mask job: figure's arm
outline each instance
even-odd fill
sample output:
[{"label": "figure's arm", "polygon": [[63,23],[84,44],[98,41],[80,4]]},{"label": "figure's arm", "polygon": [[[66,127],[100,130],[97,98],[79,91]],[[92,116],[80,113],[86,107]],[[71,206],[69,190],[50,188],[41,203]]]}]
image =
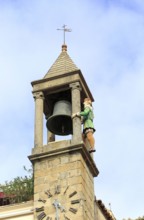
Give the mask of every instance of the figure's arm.
[{"label": "figure's arm", "polygon": [[87,107],[87,108],[84,109],[84,111],[80,112],[80,116],[87,116],[89,114],[90,110],[91,109]]},{"label": "figure's arm", "polygon": [[82,116],[87,116],[90,111],[90,107],[89,109],[88,107],[83,110],[85,111],[75,113],[72,115],[72,119],[73,118],[77,116],[79,117]]}]

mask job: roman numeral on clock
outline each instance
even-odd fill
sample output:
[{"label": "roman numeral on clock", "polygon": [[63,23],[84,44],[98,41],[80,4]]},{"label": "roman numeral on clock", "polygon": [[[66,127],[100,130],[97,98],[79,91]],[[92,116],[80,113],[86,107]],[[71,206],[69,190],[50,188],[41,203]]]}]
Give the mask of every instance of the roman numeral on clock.
[{"label": "roman numeral on clock", "polygon": [[68,210],[75,214],[77,213],[77,209],[69,207],[71,208]]},{"label": "roman numeral on clock", "polygon": [[77,195],[77,191],[75,191],[69,195],[69,198],[73,197],[76,193]]},{"label": "roman numeral on clock", "polygon": [[37,217],[38,220],[42,220],[46,215],[45,212],[41,212],[43,213],[40,213]]},{"label": "roman numeral on clock", "polygon": [[64,216],[65,220],[70,220],[70,218],[68,218],[65,214]]},{"label": "roman numeral on clock", "polygon": [[78,200],[73,200],[72,199],[71,204],[75,204],[80,203],[80,199],[76,199]]},{"label": "roman numeral on clock", "polygon": [[37,208],[34,210],[37,212],[44,211],[44,206],[43,206],[39,208]]},{"label": "roman numeral on clock", "polygon": [[47,216],[46,220],[52,220],[52,217]]}]

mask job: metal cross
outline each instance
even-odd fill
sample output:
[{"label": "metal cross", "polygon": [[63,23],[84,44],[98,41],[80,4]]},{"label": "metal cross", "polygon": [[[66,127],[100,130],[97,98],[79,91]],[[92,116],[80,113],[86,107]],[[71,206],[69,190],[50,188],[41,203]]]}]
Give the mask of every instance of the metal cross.
[{"label": "metal cross", "polygon": [[63,31],[64,37],[64,45],[65,43],[65,32],[71,32],[72,30],[65,27],[68,25],[63,25],[62,28],[58,28],[57,30],[59,30]]}]

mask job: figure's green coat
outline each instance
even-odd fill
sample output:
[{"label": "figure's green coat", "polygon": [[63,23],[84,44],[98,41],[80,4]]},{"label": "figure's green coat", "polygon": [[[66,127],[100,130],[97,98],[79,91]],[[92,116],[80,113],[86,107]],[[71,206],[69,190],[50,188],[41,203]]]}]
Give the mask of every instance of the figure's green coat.
[{"label": "figure's green coat", "polygon": [[80,112],[80,115],[83,116],[84,130],[89,129],[87,128],[91,128],[95,131],[93,122],[94,116],[92,108],[87,106],[88,107],[85,107],[84,111]]}]

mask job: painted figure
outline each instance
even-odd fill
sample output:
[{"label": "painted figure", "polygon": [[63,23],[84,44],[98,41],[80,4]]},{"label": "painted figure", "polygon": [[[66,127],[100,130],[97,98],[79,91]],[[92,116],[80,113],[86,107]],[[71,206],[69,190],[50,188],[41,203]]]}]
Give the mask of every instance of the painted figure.
[{"label": "painted figure", "polygon": [[90,147],[89,152],[91,153],[96,151],[94,146],[95,144],[95,142],[93,134],[95,131],[94,125],[93,123],[94,115],[93,110],[92,103],[90,98],[85,98],[84,101],[84,111],[82,111],[72,115],[72,117],[79,116],[81,116],[83,125],[83,138],[84,142],[85,142],[86,137],[88,141],[90,145]]}]

